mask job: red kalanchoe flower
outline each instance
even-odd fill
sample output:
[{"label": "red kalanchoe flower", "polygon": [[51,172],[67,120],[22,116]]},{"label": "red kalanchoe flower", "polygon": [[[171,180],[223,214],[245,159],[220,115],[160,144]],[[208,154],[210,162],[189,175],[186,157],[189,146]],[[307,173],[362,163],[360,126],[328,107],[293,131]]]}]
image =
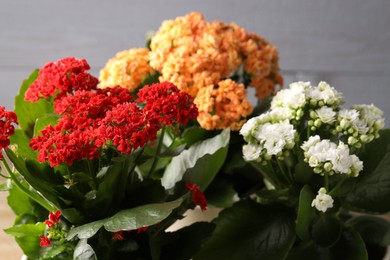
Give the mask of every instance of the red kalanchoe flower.
[{"label": "red kalanchoe flower", "polygon": [[158,83],[143,87],[138,93],[138,99],[135,101],[146,103],[144,109],[145,113],[151,113],[157,117],[157,119],[166,125],[170,125],[175,123],[186,124],[191,118],[196,118],[198,114],[198,110],[193,102],[193,98],[185,92],[181,92],[174,84],[167,82]]},{"label": "red kalanchoe flower", "polygon": [[121,241],[125,239],[123,235],[123,231],[116,231],[118,232],[113,232],[112,235],[112,240],[119,241]]},{"label": "red kalanchoe flower", "polygon": [[42,247],[49,247],[51,245],[51,241],[48,237],[44,236],[39,236],[40,240],[41,238],[40,245]]},{"label": "red kalanchoe flower", "polygon": [[61,212],[62,211],[58,210],[54,213],[53,212],[49,212],[49,214],[48,218],[45,222],[48,228],[49,226],[49,228],[56,224],[58,224],[60,220]]},{"label": "red kalanchoe flower", "polygon": [[[12,136],[14,133],[14,124],[17,124],[17,117],[15,113],[14,112],[6,111],[4,106],[0,106],[0,150],[7,148],[10,144],[9,136]],[[3,157],[1,151],[0,154],[0,159],[4,158]]]},{"label": "red kalanchoe flower", "polygon": [[202,211],[203,211],[207,209],[207,201],[205,196],[201,190],[200,190],[199,186],[191,182],[187,182],[189,183],[186,183],[186,188],[190,191],[192,192],[192,198],[195,205],[199,205]]},{"label": "red kalanchoe flower", "polygon": [[60,94],[61,97],[65,93],[70,93],[76,90],[89,90],[96,89],[99,80],[86,72],[90,67],[85,59],[80,60],[73,57],[68,57],[58,60],[56,63],[52,62],[48,63],[42,67],[39,71],[38,77],[28,89],[25,94],[25,100],[35,102],[42,98],[46,98]]}]

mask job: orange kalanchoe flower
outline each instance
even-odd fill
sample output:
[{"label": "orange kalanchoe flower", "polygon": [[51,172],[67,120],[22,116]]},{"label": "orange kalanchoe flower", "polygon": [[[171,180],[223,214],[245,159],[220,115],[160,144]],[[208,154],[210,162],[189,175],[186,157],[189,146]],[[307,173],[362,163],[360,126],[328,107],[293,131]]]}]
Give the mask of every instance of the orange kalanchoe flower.
[{"label": "orange kalanchoe flower", "polygon": [[239,130],[245,122],[245,118],[253,111],[253,107],[251,106],[249,101],[246,97],[247,92],[243,84],[238,84],[229,78],[218,83],[218,87],[216,88],[212,85],[203,88],[199,91],[197,96],[194,101],[198,109],[199,114],[197,119],[202,128],[209,130],[229,128],[229,127],[233,130]]},{"label": "orange kalanchoe flower", "polygon": [[[201,88],[211,85],[215,85],[221,80],[228,78],[230,74],[236,72],[241,66],[246,74],[252,79],[251,86],[256,88],[259,98],[263,99],[274,92],[275,85],[281,83],[281,77],[279,72],[277,48],[255,34],[250,34],[236,24],[225,24],[219,21],[210,23],[204,20],[203,14],[198,13],[192,13],[172,20],[165,21],[151,40],[150,65],[161,73],[160,81],[169,81],[177,85],[179,89],[195,97]],[[263,85],[260,83],[268,83]]]},{"label": "orange kalanchoe flower", "polygon": [[239,54],[239,43],[232,31],[232,27],[219,23],[208,23],[200,13],[192,13],[174,20],[165,21],[151,40],[150,65],[162,73],[159,81],[169,81],[177,85],[179,89],[188,93],[193,96],[196,96],[198,90],[205,86],[217,84],[219,80],[228,76],[231,72],[236,70],[241,62]]},{"label": "orange kalanchoe flower", "polygon": [[154,74],[155,72],[153,68],[149,64],[149,51],[144,48],[135,48],[133,49],[125,50],[116,54],[116,56],[108,61],[105,66],[100,72],[99,78],[100,82],[99,86],[100,88],[111,87],[118,85],[131,91],[135,90],[141,83],[144,78],[148,76],[148,74]]}]

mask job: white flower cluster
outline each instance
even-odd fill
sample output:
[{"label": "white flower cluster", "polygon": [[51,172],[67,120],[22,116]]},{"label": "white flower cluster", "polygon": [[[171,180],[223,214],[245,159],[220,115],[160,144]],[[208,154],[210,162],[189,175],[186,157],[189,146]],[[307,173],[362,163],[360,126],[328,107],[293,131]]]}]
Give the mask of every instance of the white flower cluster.
[{"label": "white flower cluster", "polygon": [[332,208],[334,200],[333,199],[330,195],[326,194],[327,192],[325,188],[323,187],[319,189],[318,194],[312,202],[311,206],[316,208],[319,211],[326,212],[328,208]]},{"label": "white flower cluster", "polygon": [[378,108],[372,104],[370,105],[355,105],[350,109],[344,109],[339,112],[337,118],[338,124],[337,122],[336,131],[348,137],[348,144],[356,147],[360,148],[362,144],[369,143],[374,139],[379,137],[379,132],[384,126],[383,112]]},{"label": "white flower cluster", "polygon": [[313,169],[315,173],[323,175],[327,172],[329,175],[338,174],[346,174],[352,177],[357,177],[359,173],[363,168],[363,164],[358,157],[354,154],[350,155],[349,147],[340,141],[338,145],[334,143],[327,139],[321,140],[319,135],[311,136],[307,141],[303,143],[301,147],[304,152],[304,159]]},{"label": "white flower cluster", "polygon": [[256,161],[269,160],[273,156],[282,157],[284,149],[292,149],[295,144],[295,134],[296,132],[292,124],[290,124],[288,119],[276,123],[270,122],[264,122],[264,117],[268,117],[269,115],[265,116],[262,116],[250,119],[241,129],[240,134],[244,136],[244,138],[249,143],[243,146],[243,155],[245,160],[250,161]]}]

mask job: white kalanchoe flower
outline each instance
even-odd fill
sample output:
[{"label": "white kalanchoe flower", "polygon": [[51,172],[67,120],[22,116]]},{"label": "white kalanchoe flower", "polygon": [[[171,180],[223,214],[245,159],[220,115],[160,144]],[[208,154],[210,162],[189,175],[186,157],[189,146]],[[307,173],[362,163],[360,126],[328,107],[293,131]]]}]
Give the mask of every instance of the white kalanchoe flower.
[{"label": "white kalanchoe flower", "polygon": [[311,206],[316,208],[318,211],[325,212],[328,210],[326,209],[332,208],[334,200],[333,199],[330,195],[326,194],[327,192],[325,188],[323,187],[321,188],[320,188],[317,195],[313,201],[312,202]]},{"label": "white kalanchoe flower", "polygon": [[335,88],[331,86],[327,83],[323,81],[318,84],[318,86],[314,87],[311,88],[306,91],[306,94],[310,101],[310,104],[318,107],[322,107],[323,105],[327,105],[336,108],[340,106],[341,103],[342,105],[343,99],[342,94],[335,89]]},{"label": "white kalanchoe flower", "polygon": [[312,167],[314,172],[318,174],[324,175],[326,172],[330,175],[336,174],[346,174],[353,177],[357,177],[359,173],[363,168],[363,164],[356,155],[350,155],[350,151],[347,145],[340,141],[339,146],[327,139],[321,140],[317,134],[316,136],[312,136],[305,142],[300,146],[304,152],[304,160]]},{"label": "white kalanchoe flower", "polygon": [[262,149],[263,148],[259,145],[253,144],[248,144],[243,146],[243,156],[246,161],[255,161],[259,159]]},{"label": "white kalanchoe flower", "polygon": [[259,117],[254,117],[250,119],[249,119],[242,127],[239,132],[244,138],[244,139],[251,135],[252,131],[254,131],[259,124],[260,120]]},{"label": "white kalanchoe flower", "polygon": [[336,112],[330,107],[324,106],[316,110],[315,111],[316,114],[321,121],[323,123],[328,124],[332,124],[336,119]]},{"label": "white kalanchoe flower", "polygon": [[295,134],[296,130],[294,129],[293,125],[290,124],[288,120],[281,121],[283,122],[273,124],[271,123],[267,123],[260,125],[254,136],[263,146],[266,150],[266,154],[269,156],[275,155],[279,155],[285,149],[292,149],[295,144]]},{"label": "white kalanchoe flower", "polygon": [[290,85],[288,89],[283,89],[278,92],[273,99],[271,103],[271,108],[272,110],[278,107],[285,107],[290,109],[292,114],[292,118],[299,120],[303,115],[303,109],[306,104],[306,97],[305,92],[310,86],[310,82],[295,82]]}]

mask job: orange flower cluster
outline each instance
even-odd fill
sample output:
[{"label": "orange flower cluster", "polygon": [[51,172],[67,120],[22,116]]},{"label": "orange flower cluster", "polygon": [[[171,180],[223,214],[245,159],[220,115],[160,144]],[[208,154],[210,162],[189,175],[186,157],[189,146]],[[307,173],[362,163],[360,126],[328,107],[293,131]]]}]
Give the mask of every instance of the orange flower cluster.
[{"label": "orange flower cluster", "polygon": [[253,109],[246,97],[247,92],[243,84],[238,84],[230,79],[219,81],[217,89],[212,85],[200,89],[194,101],[198,108],[199,114],[197,118],[200,125],[206,130],[222,129],[230,127],[234,131],[239,130],[246,120],[245,118],[252,113]]},{"label": "orange flower cluster", "polygon": [[277,83],[281,83],[282,79],[279,73],[277,49],[265,40],[254,34],[250,34],[236,24],[225,24],[219,21],[208,23],[201,13],[191,13],[185,16],[165,21],[151,40],[150,65],[161,73],[160,81],[169,81],[175,84],[181,90],[195,97],[201,88],[211,85],[216,85],[222,79],[226,78],[232,73],[238,70],[241,64],[246,74],[251,77],[251,86],[256,87],[258,96],[261,100],[272,93]]},{"label": "orange flower cluster", "polygon": [[[282,78],[279,71],[277,48],[257,35],[248,33],[242,28],[235,24],[225,24],[219,21],[207,22],[202,14],[194,12],[182,17],[171,20],[164,21],[161,26],[151,40],[149,52],[145,49],[125,51],[118,54],[114,59],[110,60],[100,74],[100,86],[109,85],[119,85],[132,90],[140,84],[142,77],[155,70],[160,73],[159,82],[170,82],[174,84],[181,90],[196,98],[195,102],[199,109],[198,121],[203,128],[210,130],[228,128],[238,130],[245,121],[245,119],[253,110],[246,96],[245,87],[250,86],[256,88],[256,96],[261,99],[273,94],[277,84],[282,85]],[[233,76],[238,78],[248,86],[246,86],[227,79]]]},{"label": "orange flower cluster", "polygon": [[133,91],[140,86],[142,80],[150,74],[154,74],[155,72],[153,68],[149,64],[149,51],[145,48],[134,48],[117,53],[116,56],[108,61],[105,66],[100,72],[99,81],[100,81],[99,86],[100,88],[111,87],[119,85],[124,88],[128,89],[129,91]]}]

